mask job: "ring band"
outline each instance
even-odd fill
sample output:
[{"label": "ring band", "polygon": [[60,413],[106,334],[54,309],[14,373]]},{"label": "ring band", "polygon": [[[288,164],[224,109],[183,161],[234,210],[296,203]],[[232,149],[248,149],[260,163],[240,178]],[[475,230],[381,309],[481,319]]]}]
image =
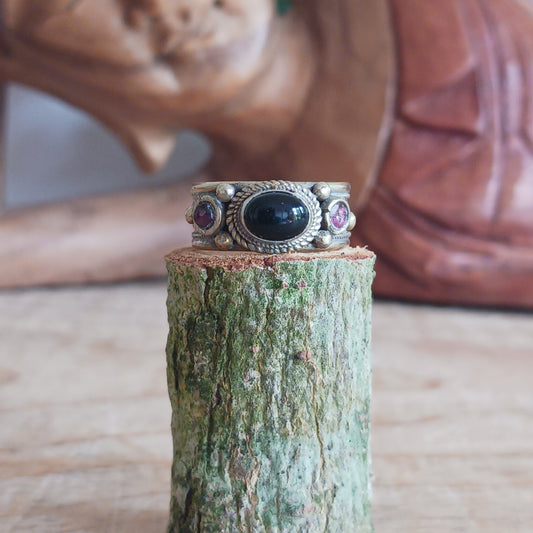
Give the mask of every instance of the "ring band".
[{"label": "ring band", "polygon": [[192,188],[193,204],[186,212],[186,221],[193,225],[193,247],[202,249],[243,250],[272,254],[339,249],[349,244],[350,232],[355,226],[356,219],[349,206],[350,185],[345,183],[307,182],[294,182],[274,180],[259,182],[248,181],[240,182],[208,182]]}]

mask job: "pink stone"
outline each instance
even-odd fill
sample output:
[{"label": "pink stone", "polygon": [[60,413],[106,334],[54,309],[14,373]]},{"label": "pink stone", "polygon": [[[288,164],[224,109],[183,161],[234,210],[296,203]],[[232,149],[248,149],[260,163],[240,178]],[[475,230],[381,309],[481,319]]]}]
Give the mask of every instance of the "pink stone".
[{"label": "pink stone", "polygon": [[345,205],[339,202],[334,205],[331,209],[330,214],[330,219],[333,226],[338,229],[342,229],[346,224],[349,216],[349,212]]},{"label": "pink stone", "polygon": [[209,228],[214,224],[215,220],[215,214],[213,206],[208,202],[201,202],[196,208],[193,215],[194,221],[199,228],[205,230]]}]

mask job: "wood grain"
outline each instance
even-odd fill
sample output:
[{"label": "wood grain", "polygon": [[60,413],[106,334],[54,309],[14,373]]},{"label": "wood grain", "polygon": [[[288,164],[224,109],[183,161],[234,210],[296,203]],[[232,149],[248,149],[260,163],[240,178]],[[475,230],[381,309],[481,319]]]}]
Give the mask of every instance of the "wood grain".
[{"label": "wood grain", "polygon": [[0,287],[117,281],[135,278],[163,277],[165,273],[164,255],[176,247],[190,242],[191,229],[182,215],[190,200],[190,188],[189,184],[179,184],[120,194],[99,195],[60,203],[28,208],[7,212],[0,220]]},{"label": "wood grain", "polygon": [[[161,283],[116,286],[1,292],[0,299],[0,520],[3,532],[76,533],[163,533],[168,516],[171,456],[170,409],[166,388],[164,347],[167,330],[165,311],[166,287]],[[381,533],[530,533],[533,522],[533,388],[533,314],[470,311],[377,303],[374,310],[374,387],[372,436],[374,471],[374,511],[376,530]]]}]

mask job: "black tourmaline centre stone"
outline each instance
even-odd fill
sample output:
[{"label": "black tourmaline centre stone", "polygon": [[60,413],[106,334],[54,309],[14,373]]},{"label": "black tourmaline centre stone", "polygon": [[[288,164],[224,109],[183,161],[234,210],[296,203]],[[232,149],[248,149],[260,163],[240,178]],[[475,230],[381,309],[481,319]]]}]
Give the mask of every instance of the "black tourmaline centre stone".
[{"label": "black tourmaline centre stone", "polygon": [[280,241],[292,239],[304,233],[308,225],[310,216],[308,209],[302,200],[287,192],[272,191],[263,193],[250,200],[245,208],[243,216],[246,227],[253,235],[262,239],[272,241]]}]

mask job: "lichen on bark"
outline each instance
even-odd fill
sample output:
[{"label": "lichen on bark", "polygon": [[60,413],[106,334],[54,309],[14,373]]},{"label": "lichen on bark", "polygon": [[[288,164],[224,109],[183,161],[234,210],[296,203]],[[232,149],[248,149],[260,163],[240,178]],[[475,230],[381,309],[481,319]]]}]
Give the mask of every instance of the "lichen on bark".
[{"label": "lichen on bark", "polygon": [[169,284],[168,311],[170,329],[167,346],[168,384],[171,403],[174,452],[169,533],[300,532],[368,533],[372,531],[370,504],[369,411],[371,388],[370,345],[371,289],[374,259],[371,253],[351,254],[303,261],[289,257],[272,265],[230,269],[226,261],[222,266],[186,260],[187,251],[168,257]]}]

